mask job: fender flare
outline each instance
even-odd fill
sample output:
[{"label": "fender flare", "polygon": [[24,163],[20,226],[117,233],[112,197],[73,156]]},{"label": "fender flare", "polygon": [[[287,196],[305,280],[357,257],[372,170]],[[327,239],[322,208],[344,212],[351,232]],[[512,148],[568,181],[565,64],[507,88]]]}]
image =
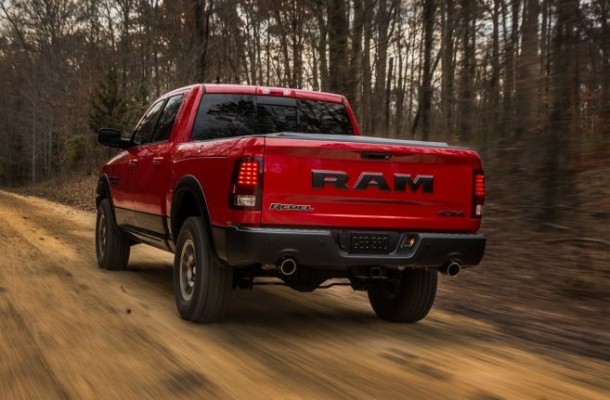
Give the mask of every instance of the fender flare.
[{"label": "fender flare", "polygon": [[210,238],[213,242],[213,236],[211,230],[211,219],[204,190],[197,178],[192,175],[185,175],[179,179],[174,188],[172,196],[168,218],[168,232],[172,241],[175,241],[179,232],[175,232],[176,230],[175,222],[173,218],[177,213],[181,202],[181,198],[185,193],[189,193],[194,196],[196,202],[199,209],[200,213],[204,218],[210,235]]},{"label": "fender flare", "polygon": [[96,197],[95,199],[96,211],[99,206],[99,204],[103,198],[107,198],[110,203],[113,219],[116,225],[116,217],[112,197],[112,192],[111,190],[108,176],[105,173],[100,175],[96,188]]}]

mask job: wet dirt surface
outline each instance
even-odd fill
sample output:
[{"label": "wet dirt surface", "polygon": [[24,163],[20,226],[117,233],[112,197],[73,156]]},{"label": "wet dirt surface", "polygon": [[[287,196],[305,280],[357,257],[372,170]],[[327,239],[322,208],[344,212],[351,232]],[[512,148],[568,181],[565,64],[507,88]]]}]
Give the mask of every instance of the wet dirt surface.
[{"label": "wet dirt surface", "polygon": [[188,398],[251,398],[308,399],[312,398],[389,399],[403,398],[518,399],[604,399],[610,397],[610,363],[568,352],[539,351],[529,342],[502,334],[496,327],[478,319],[450,313],[443,307],[434,308],[426,320],[414,325],[391,324],[375,318],[364,293],[341,288],[302,294],[279,286],[234,292],[226,322],[205,326],[183,322],[176,312],[172,292],[171,255],[142,245],[133,247],[129,272],[111,272],[98,269],[93,244],[94,215],[42,200],[0,192],[0,398]]}]

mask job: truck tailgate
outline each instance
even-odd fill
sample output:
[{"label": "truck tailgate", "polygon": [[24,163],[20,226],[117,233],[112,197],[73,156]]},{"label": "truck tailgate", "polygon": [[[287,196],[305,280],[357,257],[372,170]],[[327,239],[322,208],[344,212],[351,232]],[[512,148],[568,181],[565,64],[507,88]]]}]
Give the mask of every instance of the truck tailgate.
[{"label": "truck tailgate", "polygon": [[269,226],[300,227],[331,227],[345,229],[377,229],[452,232],[476,232],[481,221],[472,217],[473,189],[473,171],[482,167],[477,153],[471,150],[449,147],[444,144],[349,136],[290,134],[277,134],[265,136],[264,174],[261,224]]}]

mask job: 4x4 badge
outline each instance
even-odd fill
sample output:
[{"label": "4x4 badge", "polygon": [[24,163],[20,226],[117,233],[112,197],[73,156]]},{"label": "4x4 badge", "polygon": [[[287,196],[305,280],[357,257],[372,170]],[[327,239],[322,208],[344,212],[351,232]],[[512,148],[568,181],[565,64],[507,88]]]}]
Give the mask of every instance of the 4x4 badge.
[{"label": "4x4 badge", "polygon": [[465,212],[462,210],[442,210],[437,213],[441,216],[446,217],[465,217]]}]

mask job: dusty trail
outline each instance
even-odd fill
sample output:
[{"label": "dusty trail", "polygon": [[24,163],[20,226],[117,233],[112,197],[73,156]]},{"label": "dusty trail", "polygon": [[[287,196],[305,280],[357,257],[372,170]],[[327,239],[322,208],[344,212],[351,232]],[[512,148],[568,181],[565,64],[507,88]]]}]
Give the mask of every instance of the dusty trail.
[{"label": "dusty trail", "polygon": [[97,269],[93,246],[94,215],[37,199],[0,192],[0,398],[163,398],[171,396],[179,398],[330,398],[395,399],[399,398],[534,399],[601,399],[610,397],[610,364],[566,354],[535,354],[516,339],[507,338],[482,321],[451,315],[435,308],[426,321],[413,325],[397,325],[376,320],[364,295],[345,288],[301,294],[277,287],[234,292],[227,322],[204,327],[181,321],[175,309],[171,286],[171,255],[138,245],[132,252],[129,272],[110,272]]}]

